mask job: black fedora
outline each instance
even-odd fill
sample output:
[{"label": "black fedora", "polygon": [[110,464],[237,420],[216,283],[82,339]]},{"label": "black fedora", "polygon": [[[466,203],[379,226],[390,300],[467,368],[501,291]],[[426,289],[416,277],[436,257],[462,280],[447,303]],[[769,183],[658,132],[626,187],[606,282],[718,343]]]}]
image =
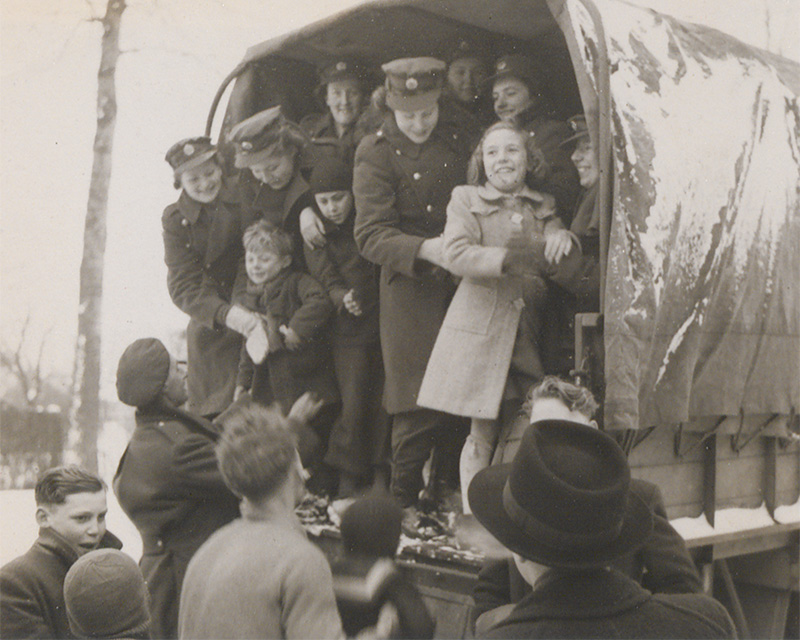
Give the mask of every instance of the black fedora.
[{"label": "black fedora", "polygon": [[603,565],[635,549],[643,543],[652,530],[652,514],[644,501],[629,492],[630,470],[624,453],[613,439],[595,428],[563,420],[545,420],[531,425],[524,434],[513,463],[486,468],[477,474],[468,488],[469,503],[476,518],[507,548],[525,558],[552,567],[576,568]]}]

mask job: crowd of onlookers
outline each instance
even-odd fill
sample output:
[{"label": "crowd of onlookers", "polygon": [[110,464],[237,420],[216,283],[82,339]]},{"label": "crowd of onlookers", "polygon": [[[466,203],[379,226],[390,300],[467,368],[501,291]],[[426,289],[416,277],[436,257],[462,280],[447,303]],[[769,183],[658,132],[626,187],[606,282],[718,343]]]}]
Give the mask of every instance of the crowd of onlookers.
[{"label": "crowd of onlookers", "polygon": [[[376,88],[368,84],[375,71],[354,59],[336,59],[320,71],[320,112],[293,123],[275,104],[234,125],[227,134],[236,171],[230,171],[210,138],[180,140],[166,154],[180,195],[162,216],[169,293],[188,316],[188,368],[155,339],[138,339],[122,354],[117,371],[118,399],[136,409],[136,426],[114,477],[113,490],[143,539],[143,555],[137,567],[118,551],[121,543],[105,528],[105,484],[75,466],[49,470],[35,489],[40,536],[30,551],[0,571],[2,637],[252,638],[257,637],[433,637],[436,625],[412,581],[394,561],[401,532],[412,535],[421,510],[443,502],[458,512],[457,527],[483,542],[487,560],[474,590],[475,633],[491,637],[735,637],[734,627],[723,607],[705,595],[684,542],[669,524],[657,486],[632,479],[623,452],[592,420],[598,404],[587,389],[564,381],[571,369],[572,321],[576,312],[597,310],[599,292],[598,162],[585,115],[557,118],[535,59],[515,53],[492,60],[484,49],[462,41],[446,62],[430,57],[402,58],[383,64],[384,81]],[[331,563],[306,536],[294,511],[307,489],[339,499],[344,555]]]}]

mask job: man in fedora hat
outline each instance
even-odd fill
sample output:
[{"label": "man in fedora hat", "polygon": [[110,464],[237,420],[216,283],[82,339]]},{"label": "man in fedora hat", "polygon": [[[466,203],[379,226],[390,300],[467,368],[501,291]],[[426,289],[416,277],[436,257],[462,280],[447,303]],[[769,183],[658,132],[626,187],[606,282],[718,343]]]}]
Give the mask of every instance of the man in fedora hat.
[{"label": "man in fedora hat", "polygon": [[[698,572],[682,538],[669,522],[663,498],[657,485],[640,479],[631,479],[630,490],[645,502],[653,514],[653,532],[640,547],[614,560],[612,566],[638,582],[653,593],[702,593],[702,584]],[[546,376],[540,383],[531,388],[523,408],[525,415],[516,421],[498,462],[513,460],[527,425],[542,420],[566,420],[597,428],[594,416],[599,406],[592,393],[586,388],[553,376]],[[473,591],[475,624],[478,631],[485,629],[506,616],[514,605],[531,592],[531,586],[524,580],[512,558],[487,559],[480,571]]]},{"label": "man in fedora hat", "polygon": [[475,476],[467,494],[476,519],[511,552],[519,571],[533,589],[507,616],[485,632],[488,638],[583,638],[587,637],[676,638],[735,638],[735,627],[723,606],[708,596],[697,594],[653,594],[610,566],[614,560],[642,545],[651,533],[654,519],[646,503],[630,490],[630,471],[624,452],[610,436],[590,426],[565,420],[542,420],[531,425],[524,434],[513,463],[488,467]]}]

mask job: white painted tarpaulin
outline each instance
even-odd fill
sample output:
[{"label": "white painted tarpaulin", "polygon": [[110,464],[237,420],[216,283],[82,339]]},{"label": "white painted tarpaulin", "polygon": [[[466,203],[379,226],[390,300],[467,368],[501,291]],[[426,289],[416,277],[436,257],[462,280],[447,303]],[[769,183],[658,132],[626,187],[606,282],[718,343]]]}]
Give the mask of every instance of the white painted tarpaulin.
[{"label": "white painted tarpaulin", "polygon": [[[800,111],[798,104],[799,66],[748,46],[715,30],[686,23],[615,0],[596,0],[601,28],[580,0],[566,0],[568,16],[589,81],[598,89],[598,73],[608,73],[614,177],[605,301],[606,387],[606,424],[621,428],[636,428],[705,416],[762,413],[788,414],[800,399]],[[602,71],[596,60],[601,44],[606,48],[609,65]]]}]

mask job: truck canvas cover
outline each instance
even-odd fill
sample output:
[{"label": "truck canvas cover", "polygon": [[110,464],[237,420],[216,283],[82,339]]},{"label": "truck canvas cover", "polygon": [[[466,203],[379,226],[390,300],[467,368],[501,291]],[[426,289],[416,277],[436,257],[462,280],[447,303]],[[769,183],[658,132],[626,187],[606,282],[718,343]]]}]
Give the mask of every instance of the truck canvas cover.
[{"label": "truck canvas cover", "polygon": [[610,428],[631,429],[712,416],[763,414],[792,415],[800,403],[800,110],[800,65],[747,45],[716,30],[687,23],[617,0],[381,0],[361,5],[253,47],[229,79],[237,78],[225,118],[228,126],[254,112],[254,87],[273,96],[271,104],[280,103],[297,119],[311,107],[308,96],[316,80],[312,69],[341,54],[359,54],[377,63],[405,55],[444,55],[461,36],[484,38],[497,48],[520,48],[538,56],[547,69],[555,100],[564,118],[584,107],[601,159],[601,255],[606,258],[603,303],[605,355],[605,425]]},{"label": "truck canvas cover", "polygon": [[[595,0],[600,26],[581,1],[566,2],[568,19],[586,75],[596,91],[600,73],[608,73],[614,181],[606,280],[604,336],[606,349],[606,424],[619,428],[636,428],[713,415],[788,414],[797,409],[800,387],[800,155],[799,67],[711,29],[686,23],[615,0]],[[597,51],[606,51],[609,65],[599,71]]]}]

